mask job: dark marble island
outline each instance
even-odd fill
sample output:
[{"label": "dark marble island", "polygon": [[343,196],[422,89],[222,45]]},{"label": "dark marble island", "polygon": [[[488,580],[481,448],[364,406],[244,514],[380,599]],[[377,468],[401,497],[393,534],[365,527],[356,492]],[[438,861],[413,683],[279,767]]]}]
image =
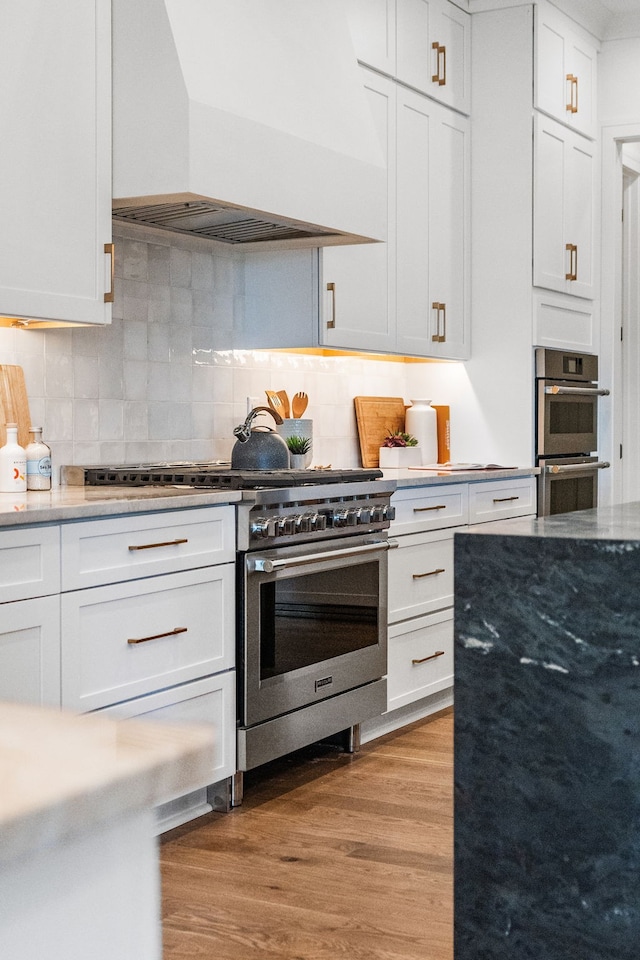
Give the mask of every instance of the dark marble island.
[{"label": "dark marble island", "polygon": [[636,960],[640,957],[640,502],[537,520],[515,520],[473,528],[455,536],[455,916],[455,959],[462,960]]}]

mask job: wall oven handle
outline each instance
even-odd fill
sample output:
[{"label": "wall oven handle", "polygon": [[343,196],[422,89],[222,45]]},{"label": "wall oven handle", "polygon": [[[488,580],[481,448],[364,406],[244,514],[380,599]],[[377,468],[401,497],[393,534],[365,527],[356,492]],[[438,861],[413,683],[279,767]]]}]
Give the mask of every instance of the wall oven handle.
[{"label": "wall oven handle", "polygon": [[320,563],[326,560],[338,560],[361,554],[375,552],[389,549],[390,543],[384,539],[355,547],[348,547],[343,549],[324,551],[306,555],[280,559],[273,559],[261,557],[249,557],[248,562],[248,568],[250,572],[258,572],[271,573],[277,570],[290,569],[300,566]]},{"label": "wall oven handle", "polygon": [[587,463],[589,462],[566,465],[555,464],[545,466],[545,472],[554,475],[565,473],[570,473],[580,471],[596,469],[604,469],[610,467],[610,463],[605,461],[597,461],[599,462]]},{"label": "wall oven handle", "polygon": [[545,394],[554,395],[571,395],[594,396],[610,396],[610,390],[603,388],[575,387],[552,385],[547,385],[544,389]]}]

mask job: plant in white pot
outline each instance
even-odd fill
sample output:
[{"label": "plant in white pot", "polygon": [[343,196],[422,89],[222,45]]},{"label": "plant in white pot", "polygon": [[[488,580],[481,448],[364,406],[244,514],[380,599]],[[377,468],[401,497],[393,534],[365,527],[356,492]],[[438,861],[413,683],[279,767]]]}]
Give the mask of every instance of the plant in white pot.
[{"label": "plant in white pot", "polygon": [[416,438],[410,434],[400,430],[388,432],[388,434],[379,450],[379,468],[397,468],[420,465],[421,461],[421,454]]},{"label": "plant in white pot", "polygon": [[312,441],[310,437],[294,436],[286,437],[286,442],[290,455],[290,464],[291,468],[299,469],[307,466],[310,461],[310,454]]}]

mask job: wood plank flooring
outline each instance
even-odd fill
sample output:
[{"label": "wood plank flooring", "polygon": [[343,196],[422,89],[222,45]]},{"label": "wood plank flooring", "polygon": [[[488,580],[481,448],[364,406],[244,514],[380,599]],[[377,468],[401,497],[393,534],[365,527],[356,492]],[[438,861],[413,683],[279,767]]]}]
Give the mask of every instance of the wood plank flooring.
[{"label": "wood plank flooring", "polygon": [[163,897],[164,960],[254,960],[451,960],[453,953],[453,711],[449,709],[364,745],[357,755],[350,756],[333,747],[313,746],[246,775],[244,804],[229,814],[212,814],[163,835],[160,848]]}]

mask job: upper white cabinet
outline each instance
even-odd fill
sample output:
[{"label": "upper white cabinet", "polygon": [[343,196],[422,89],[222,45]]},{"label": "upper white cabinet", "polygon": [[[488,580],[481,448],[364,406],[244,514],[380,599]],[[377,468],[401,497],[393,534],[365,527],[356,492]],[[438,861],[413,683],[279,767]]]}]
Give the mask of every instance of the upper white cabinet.
[{"label": "upper white cabinet", "polygon": [[3,143],[0,160],[0,316],[89,323],[110,323],[112,286],[111,215],[111,0],[59,0],[55,5],[45,0],[0,0],[0,33],[3,50],[3,79],[0,89],[0,126]]},{"label": "upper white cabinet", "polygon": [[597,187],[597,165],[596,144],[539,113],[535,118],[534,141],[534,262],[533,281],[535,286],[590,299],[594,299],[594,245]]},{"label": "upper white cabinet", "polygon": [[535,5],[535,57],[534,106],[584,135],[593,139],[597,138],[597,41],[554,7],[544,2]]},{"label": "upper white cabinet", "polygon": [[470,15],[448,0],[349,0],[348,13],[356,54],[360,61],[441,102],[465,113],[470,113]]}]

